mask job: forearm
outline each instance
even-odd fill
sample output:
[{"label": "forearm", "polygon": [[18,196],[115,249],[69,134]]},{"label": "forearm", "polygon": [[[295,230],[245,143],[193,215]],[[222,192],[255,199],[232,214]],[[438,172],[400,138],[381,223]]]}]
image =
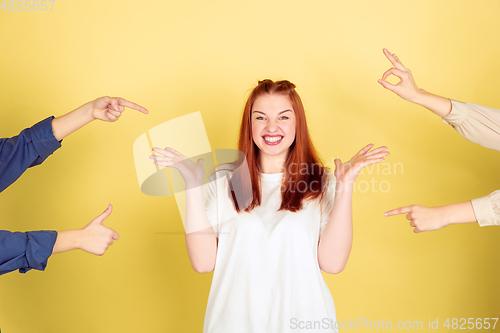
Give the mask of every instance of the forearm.
[{"label": "forearm", "polygon": [[410,101],[417,104],[425,107],[431,111],[435,114],[442,118],[449,114],[451,112],[452,106],[450,99],[436,95],[435,95],[424,90],[420,89],[418,94]]},{"label": "forearm", "polygon": [[349,257],[352,245],[353,232],[352,219],[352,203],[353,185],[342,185],[339,181],[337,184],[342,188],[337,188],[334,204],[330,218],[321,236],[318,248],[318,260],[320,268],[325,272],[335,274],[340,273],[344,268]]},{"label": "forearm", "polygon": [[444,206],[438,207],[441,217],[446,225],[458,224],[469,223],[476,223],[477,221],[472,205],[471,201],[464,201],[466,202],[457,203]]},{"label": "forearm", "polygon": [[92,110],[89,102],[70,112],[62,116],[52,119],[52,128],[55,138],[59,141],[65,137],[79,129],[94,120],[92,116]]},{"label": "forearm", "polygon": [[214,232],[209,220],[208,220],[204,204],[203,185],[197,186],[190,186],[186,193],[186,217],[185,234],[187,252],[192,266],[194,270],[200,273],[210,272],[214,269],[217,247],[217,240]]}]

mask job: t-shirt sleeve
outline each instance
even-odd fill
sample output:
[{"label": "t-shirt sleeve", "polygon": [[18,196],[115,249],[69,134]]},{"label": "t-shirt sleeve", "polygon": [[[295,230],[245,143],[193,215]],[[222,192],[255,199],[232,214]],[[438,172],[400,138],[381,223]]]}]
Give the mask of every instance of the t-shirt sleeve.
[{"label": "t-shirt sleeve", "polygon": [[332,171],[327,168],[328,181],[326,193],[324,195],[321,202],[321,210],[320,233],[320,237],[329,220],[333,207],[335,195],[335,191],[336,179]]},{"label": "t-shirt sleeve", "polygon": [[31,269],[44,270],[46,267],[48,259],[51,256],[55,242],[57,238],[57,232],[44,230],[40,231],[22,232],[12,232],[4,230],[0,230],[0,275],[19,269],[19,273],[25,273]]},{"label": "t-shirt sleeve", "polygon": [[221,212],[225,209],[227,209],[229,191],[228,184],[228,180],[235,169],[235,166],[231,164],[223,164],[214,169],[204,185],[205,208],[207,215],[207,217],[214,230],[216,237],[219,237],[220,229],[222,221],[221,220],[223,215]]}]

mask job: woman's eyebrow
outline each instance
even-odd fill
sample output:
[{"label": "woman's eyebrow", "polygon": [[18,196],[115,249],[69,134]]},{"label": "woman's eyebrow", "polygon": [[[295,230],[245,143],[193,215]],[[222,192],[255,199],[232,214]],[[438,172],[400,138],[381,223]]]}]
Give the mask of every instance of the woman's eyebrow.
[{"label": "woman's eyebrow", "polygon": [[[279,115],[286,112],[292,112],[292,110],[290,109],[286,109],[288,110],[284,110],[280,112],[279,112],[278,116]],[[257,113],[255,112],[260,113],[264,115],[265,115],[265,113],[261,111],[255,110],[251,113]]]}]

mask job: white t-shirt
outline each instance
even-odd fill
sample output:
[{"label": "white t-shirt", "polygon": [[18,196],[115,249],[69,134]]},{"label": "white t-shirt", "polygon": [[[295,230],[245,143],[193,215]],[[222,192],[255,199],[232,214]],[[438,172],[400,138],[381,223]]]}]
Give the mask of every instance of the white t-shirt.
[{"label": "white t-shirt", "polygon": [[228,195],[228,183],[226,175],[231,172],[230,166],[224,165],[204,186],[206,212],[218,239],[217,255],[204,323],[203,333],[235,333],[338,332],[335,328],[336,315],[334,301],[324,280],[318,263],[317,252],[320,234],[327,223],[332,210],[335,191],[335,178],[331,171],[327,170],[330,180],[328,189],[321,204],[317,199],[307,204],[299,212],[277,211],[281,203],[280,187],[283,174],[261,174],[262,204],[250,212],[237,213]]}]

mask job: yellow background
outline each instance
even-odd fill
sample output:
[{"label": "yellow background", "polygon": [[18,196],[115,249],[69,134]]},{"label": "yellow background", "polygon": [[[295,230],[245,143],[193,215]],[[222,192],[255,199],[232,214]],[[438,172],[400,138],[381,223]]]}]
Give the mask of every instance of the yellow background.
[{"label": "yellow background", "polygon": [[260,78],[288,79],[295,83],[304,102],[313,139],[324,160],[332,165],[334,158],[348,159],[368,142],[389,146],[388,164],[403,163],[404,169],[390,175],[363,173],[357,181],[389,181],[389,192],[357,191],[354,196],[354,242],[348,266],[340,275],[324,275],[333,296],[339,321],[366,317],[372,321],[423,321],[426,328],[429,320],[439,318],[441,332],[444,319],[499,317],[500,228],[473,225],[451,226],[439,231],[415,235],[404,216],[385,218],[384,211],[408,204],[443,205],[486,195],[500,187],[499,171],[500,153],[468,142],[426,109],[407,103],[376,82],[390,65],[382,53],[383,46],[395,53],[412,71],[419,87],[443,96],[499,108],[500,42],[500,2],[496,0],[290,1],[233,0],[193,1],[56,1],[51,12],[13,12],[0,10],[0,137],[10,136],[50,115],[58,116],[102,95],[120,96],[149,108],[149,116],[129,109],[117,123],[94,122],[63,140],[63,147],[40,166],[27,171],[16,183],[0,194],[1,228],[9,230],[70,229],[82,227],[112,203],[115,209],[105,224],[118,231],[122,237],[100,258],[78,250],[52,256],[45,272],[9,273],[0,277],[0,329],[5,333],[68,332],[201,332],[212,274],[201,275],[192,270],[185,249],[182,224],[174,197],[151,197],[141,194],[134,167],[132,144],[146,130],[181,115],[201,111],[212,149],[235,148],[240,117],[247,94]]}]

